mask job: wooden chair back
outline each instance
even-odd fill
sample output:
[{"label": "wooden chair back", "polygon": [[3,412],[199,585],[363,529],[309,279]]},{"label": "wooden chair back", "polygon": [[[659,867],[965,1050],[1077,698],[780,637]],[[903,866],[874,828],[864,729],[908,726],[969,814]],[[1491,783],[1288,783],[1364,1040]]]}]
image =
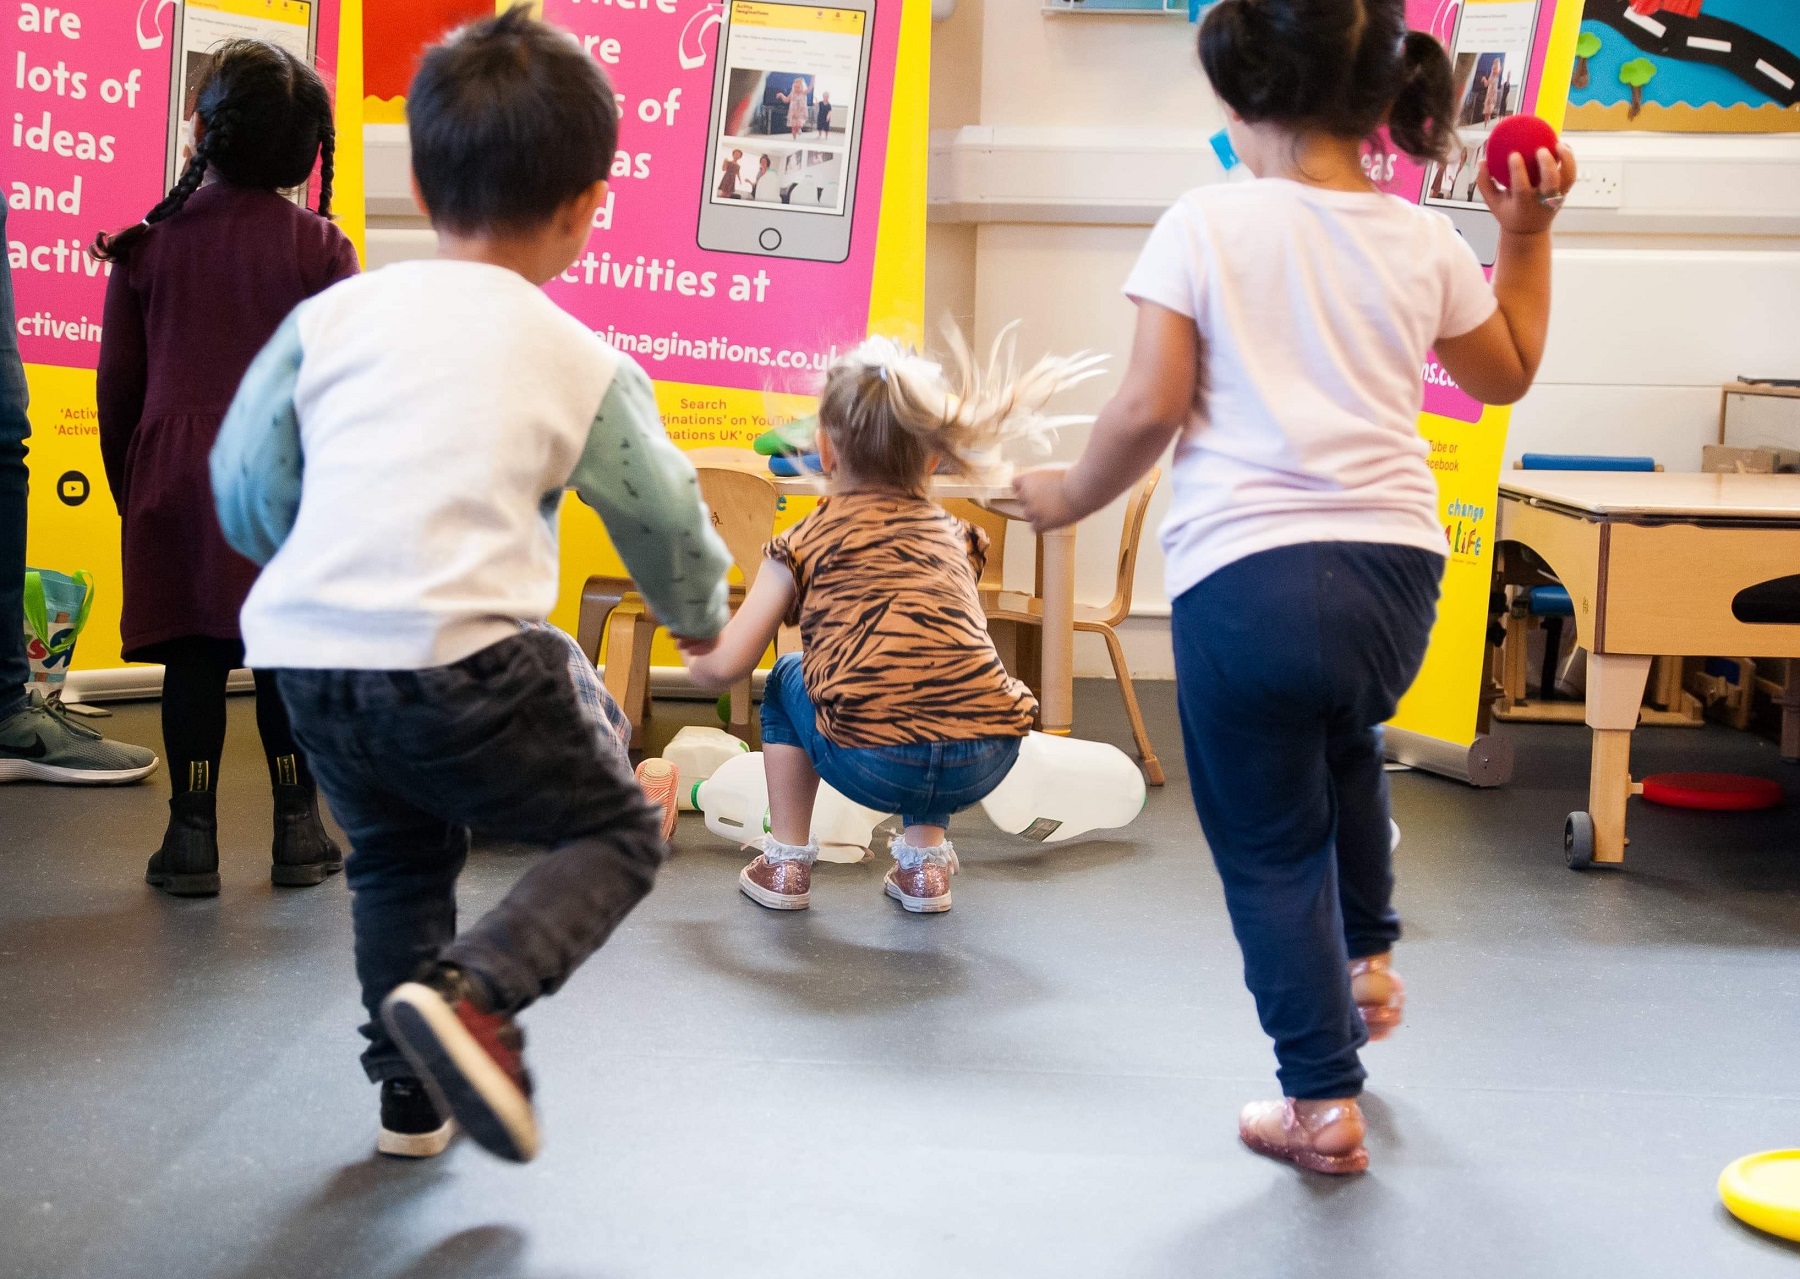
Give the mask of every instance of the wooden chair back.
[{"label": "wooden chair back", "polygon": [[943,499],[940,503],[948,512],[981,529],[987,534],[990,543],[985,567],[978,584],[980,590],[984,595],[1004,589],[1005,544],[1009,519],[966,499]]},{"label": "wooden chair back", "polygon": [[1160,469],[1153,467],[1136,486],[1127,503],[1122,529],[1118,560],[1118,574],[1114,597],[1106,607],[1106,625],[1117,626],[1129,616],[1133,594],[1135,570],[1147,508],[1160,480]]},{"label": "wooden chair back", "polygon": [[741,574],[746,590],[752,584],[763,560],[763,548],[772,537],[779,496],[767,474],[758,475],[734,466],[720,467],[702,464],[697,469],[701,493],[709,508],[714,528],[724,542]]}]

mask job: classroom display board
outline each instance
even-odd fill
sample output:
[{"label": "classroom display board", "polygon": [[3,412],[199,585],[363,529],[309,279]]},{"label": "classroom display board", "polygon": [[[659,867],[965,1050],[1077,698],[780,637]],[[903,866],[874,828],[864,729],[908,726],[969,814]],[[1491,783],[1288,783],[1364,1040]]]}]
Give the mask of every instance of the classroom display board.
[{"label": "classroom display board", "polygon": [[1577,45],[1567,126],[1585,130],[1631,129],[1679,132],[1800,132],[1800,5],[1793,0],[1588,0]]},{"label": "classroom display board", "polygon": [[336,94],[339,147],[334,182],[340,224],[362,249],[361,90],[361,0],[69,0],[56,6],[32,0],[0,0],[9,53],[0,82],[0,110],[9,142],[0,176],[8,206],[6,247],[17,307],[19,341],[31,396],[29,564],[65,572],[90,571],[96,584],[93,611],[75,652],[76,670],[121,666],[118,624],[122,594],[119,517],[107,488],[99,450],[95,389],[104,295],[111,268],[85,252],[97,232],[135,223],[160,199],[189,154],[191,96],[213,45],[236,35],[264,38],[312,58]]},{"label": "classroom display board", "polygon": [[[811,412],[828,362],[874,331],[914,341],[922,338],[930,17],[928,0],[835,0],[828,5],[752,0],[638,0],[631,4],[544,0],[541,17],[570,31],[607,72],[619,97],[622,136],[609,191],[584,254],[545,292],[604,339],[637,359],[654,379],[668,435],[681,447],[746,446],[771,427]],[[582,585],[589,574],[624,572],[597,518],[571,496],[561,518],[563,581],[553,621],[573,633]],[[784,499],[779,528],[797,520],[810,503]],[[679,660],[665,647],[658,661]]]},{"label": "classroom display board", "polygon": [[[1432,356],[1423,372],[1425,395],[1419,430],[1430,446],[1430,465],[1437,476],[1448,557],[1436,625],[1423,667],[1389,727],[1390,752],[1404,760],[1480,783],[1498,785],[1509,771],[1504,754],[1477,740],[1477,719],[1488,660],[1488,624],[1498,485],[1511,409],[1482,405],[1460,390]],[[1499,231],[1473,184],[1487,134],[1499,118],[1521,112],[1534,114],[1561,128],[1581,18],[1582,0],[1408,0],[1409,24],[1437,36],[1451,53],[1457,93],[1459,147],[1446,163],[1422,167],[1395,153],[1369,156],[1372,174],[1389,191],[1440,209],[1450,216],[1491,271]]]}]

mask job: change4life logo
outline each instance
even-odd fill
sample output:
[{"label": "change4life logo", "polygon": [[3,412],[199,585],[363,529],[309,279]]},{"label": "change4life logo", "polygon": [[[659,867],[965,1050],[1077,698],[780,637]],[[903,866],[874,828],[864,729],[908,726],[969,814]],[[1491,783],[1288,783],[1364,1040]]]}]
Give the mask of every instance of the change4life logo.
[{"label": "change4life logo", "polygon": [[1479,562],[1484,546],[1483,524],[1489,514],[1484,506],[1457,499],[1451,501],[1445,509],[1445,534],[1452,558],[1468,562]]}]

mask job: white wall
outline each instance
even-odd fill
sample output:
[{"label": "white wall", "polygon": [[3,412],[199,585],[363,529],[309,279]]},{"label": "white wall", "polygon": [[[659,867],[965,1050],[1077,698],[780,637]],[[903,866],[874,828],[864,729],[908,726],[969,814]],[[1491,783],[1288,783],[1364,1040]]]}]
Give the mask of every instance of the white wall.
[{"label": "white wall", "polygon": [[[1035,0],[959,0],[954,31],[940,25],[933,58],[967,68],[971,9],[980,9],[980,119],[934,109],[933,223],[928,305],[962,314],[972,285],[974,335],[982,342],[1017,319],[1025,349],[1128,351],[1133,309],[1117,292],[1153,219],[1184,188],[1223,177],[1205,142],[1223,119],[1193,55],[1193,28],[1177,19],[1044,15]],[[1619,174],[1622,206],[1565,212],[1555,257],[1555,301],[1549,346],[1537,387],[1515,410],[1507,456],[1527,451],[1652,453],[1670,469],[1698,469],[1701,445],[1716,439],[1720,384],[1742,373],[1800,376],[1800,139],[1574,135],[1575,149]],[[1126,642],[1139,677],[1170,675],[1155,527],[1167,497],[1159,494],[1137,572],[1137,624]],[[1085,523],[1080,533],[1079,597],[1095,603],[1111,595],[1119,526],[1116,509]],[[1007,563],[1016,585],[1030,572],[1029,537],[1013,537]],[[1077,653],[1082,674],[1106,670],[1098,645]],[[1073,398],[1096,408],[1114,383],[1110,377]],[[1062,455],[1078,453],[1085,434],[1076,430],[1061,443]]]}]

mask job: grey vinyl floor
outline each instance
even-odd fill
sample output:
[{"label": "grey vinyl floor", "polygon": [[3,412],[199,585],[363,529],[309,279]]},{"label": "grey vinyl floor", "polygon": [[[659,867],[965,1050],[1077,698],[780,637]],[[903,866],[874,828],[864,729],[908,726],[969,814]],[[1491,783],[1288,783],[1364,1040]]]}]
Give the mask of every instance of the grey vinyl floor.
[{"label": "grey vinyl floor", "polygon": [[[808,914],[769,914],[734,892],[740,856],[687,817],[659,889],[565,991],[526,1014],[547,1142],[539,1162],[515,1169],[462,1142],[440,1160],[412,1165],[374,1157],[375,1092],[360,1077],[345,888],[273,891],[266,880],[267,801],[248,700],[235,699],[223,790],[224,894],[214,901],[171,901],[141,884],[141,862],[159,837],[166,781],[117,791],[0,788],[0,1276],[708,1277],[749,1276],[1730,1276],[1800,1275],[1800,1249],[1740,1227],[1718,1208],[1712,1183],[1733,1156],[1800,1140],[1800,812],[1728,817],[1634,807],[1629,869],[1578,876],[1561,865],[1559,825],[1585,791],[1585,734],[1565,728],[1523,730],[1515,784],[1483,793],[1419,774],[1394,776],[1409,1022],[1369,1052],[1372,1173],[1346,1182],[1311,1178],[1246,1154],[1233,1139],[1237,1106],[1272,1091],[1271,1054],[1257,1027],[1210,864],[1186,796],[1170,686],[1143,689],[1170,783],[1127,831],[1055,847],[1002,838],[977,813],[958,820],[964,867],[949,916],[911,918],[881,897],[879,863],[821,868]],[[1640,734],[1639,769],[1734,768],[1778,777],[1800,799],[1800,774],[1754,737],[1710,729]],[[494,901],[531,853],[486,847],[470,861],[464,911]],[[1081,687],[1077,714],[1086,734],[1129,744],[1110,684]],[[155,705],[120,706],[107,731],[156,746]]]}]

